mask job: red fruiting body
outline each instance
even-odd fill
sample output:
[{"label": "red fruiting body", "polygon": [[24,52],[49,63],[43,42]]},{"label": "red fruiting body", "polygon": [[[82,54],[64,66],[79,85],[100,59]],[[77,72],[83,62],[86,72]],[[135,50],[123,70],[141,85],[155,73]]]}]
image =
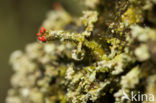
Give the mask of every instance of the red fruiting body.
[{"label": "red fruiting body", "polygon": [[46,40],[44,36],[40,37],[42,38],[42,42],[45,42]]},{"label": "red fruiting body", "polygon": [[42,38],[43,37],[38,37],[38,41],[39,39],[41,42]]},{"label": "red fruiting body", "polygon": [[46,29],[43,27],[40,28],[40,33],[43,34],[45,33]]},{"label": "red fruiting body", "polygon": [[40,33],[37,33],[36,36],[40,36]]}]

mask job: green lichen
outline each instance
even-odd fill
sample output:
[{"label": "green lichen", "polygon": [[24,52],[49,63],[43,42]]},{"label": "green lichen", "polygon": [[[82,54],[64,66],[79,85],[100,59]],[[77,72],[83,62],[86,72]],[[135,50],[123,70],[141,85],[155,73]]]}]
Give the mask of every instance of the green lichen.
[{"label": "green lichen", "polygon": [[[7,103],[134,103],[134,101],[123,99],[123,89],[128,96],[129,96],[132,91],[156,95],[155,90],[156,92],[156,69],[155,71],[156,63],[156,23],[153,21],[156,17],[153,13],[156,4],[155,0],[116,0],[112,1],[108,0],[85,0],[84,3],[87,9],[83,11],[83,15],[80,17],[75,17],[69,14],[63,9],[51,11],[42,26],[46,27],[46,31],[44,34],[46,41],[45,43],[38,41],[34,43],[27,45],[25,52],[15,51],[10,58],[10,62],[15,72],[11,79],[12,87],[8,92]],[[145,103],[150,101],[139,101]],[[153,14],[151,17],[148,13]]]}]

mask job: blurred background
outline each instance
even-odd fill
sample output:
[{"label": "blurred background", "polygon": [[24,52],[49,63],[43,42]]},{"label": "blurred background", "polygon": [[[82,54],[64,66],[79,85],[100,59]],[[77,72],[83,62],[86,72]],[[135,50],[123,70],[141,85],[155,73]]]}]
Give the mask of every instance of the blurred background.
[{"label": "blurred background", "polygon": [[24,51],[25,45],[29,43],[37,41],[36,40],[36,33],[38,30],[43,21],[46,17],[46,13],[51,10],[52,10],[52,4],[55,2],[60,2],[65,9],[73,15],[79,15],[82,9],[80,5],[82,5],[76,1],[78,0],[0,0],[0,103],[5,103],[5,98],[7,94],[7,91],[10,87],[10,79],[13,73],[12,67],[9,64],[9,57],[12,52],[16,50],[20,50]]}]

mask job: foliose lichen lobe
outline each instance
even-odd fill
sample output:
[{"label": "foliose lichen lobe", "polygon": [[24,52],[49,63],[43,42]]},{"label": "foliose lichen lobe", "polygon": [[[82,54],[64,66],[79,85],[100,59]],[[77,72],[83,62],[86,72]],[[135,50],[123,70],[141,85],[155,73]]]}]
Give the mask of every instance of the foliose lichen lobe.
[{"label": "foliose lichen lobe", "polygon": [[[63,8],[49,12],[47,19],[44,21],[42,26],[46,28],[46,32],[42,35],[46,41],[45,43],[38,41],[34,43],[27,45],[25,52],[19,51],[15,51],[10,58],[10,62],[15,72],[11,79],[12,87],[8,92],[8,96],[6,100],[7,103],[133,103],[133,101],[125,100],[122,99],[123,94],[122,93],[123,89],[129,96],[131,91],[140,91],[148,94],[152,94],[156,97],[156,68],[156,25],[156,15],[153,14],[156,7],[156,0],[90,0],[85,0],[84,4],[88,9],[84,11],[81,17],[75,17],[65,11]],[[147,102],[146,100],[141,102]]]}]

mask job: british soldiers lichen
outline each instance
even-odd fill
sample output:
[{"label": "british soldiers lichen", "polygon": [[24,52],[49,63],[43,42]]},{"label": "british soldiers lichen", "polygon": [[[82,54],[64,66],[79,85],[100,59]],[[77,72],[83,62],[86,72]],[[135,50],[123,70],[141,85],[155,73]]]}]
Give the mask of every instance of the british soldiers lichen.
[{"label": "british soldiers lichen", "polygon": [[[147,94],[152,94],[156,98],[156,46],[156,21],[156,16],[153,11],[155,10],[156,4],[156,0],[88,0],[84,0],[84,4],[88,10],[84,10],[82,17],[75,17],[66,12],[62,7],[53,11],[49,12],[47,19],[43,23],[42,27],[36,35],[40,41],[27,45],[24,53],[20,51],[16,51],[11,55],[10,62],[15,72],[11,80],[12,87],[8,92],[7,103],[134,103],[134,101],[122,98],[126,92],[128,97],[132,91]],[[151,101],[139,100],[142,102],[150,103]],[[154,103],[156,102],[156,101],[152,101]]]}]

